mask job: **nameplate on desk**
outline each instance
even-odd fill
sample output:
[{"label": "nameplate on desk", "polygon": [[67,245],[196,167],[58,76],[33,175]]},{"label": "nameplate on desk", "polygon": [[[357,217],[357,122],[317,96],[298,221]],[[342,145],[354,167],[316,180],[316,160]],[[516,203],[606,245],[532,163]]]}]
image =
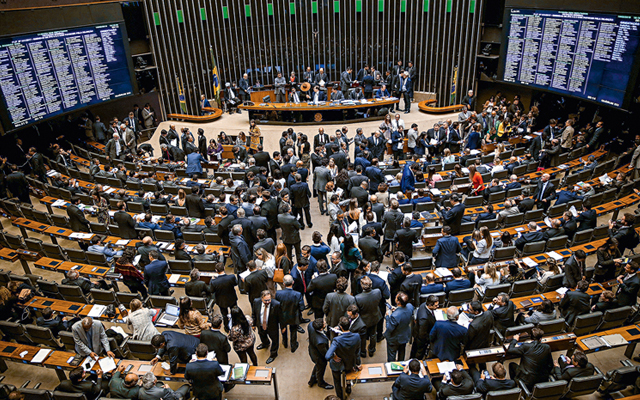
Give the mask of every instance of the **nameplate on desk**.
[{"label": "nameplate on desk", "polygon": [[484,356],[493,355],[504,354],[505,352],[503,348],[497,347],[495,348],[491,348],[481,349],[469,351],[466,352],[466,357],[469,358],[480,357]]}]

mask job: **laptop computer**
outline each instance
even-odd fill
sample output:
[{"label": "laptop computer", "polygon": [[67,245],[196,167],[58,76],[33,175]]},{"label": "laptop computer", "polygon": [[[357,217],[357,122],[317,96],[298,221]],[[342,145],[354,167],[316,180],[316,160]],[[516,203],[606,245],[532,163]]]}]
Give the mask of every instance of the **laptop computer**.
[{"label": "laptop computer", "polygon": [[165,325],[172,326],[177,322],[179,316],[179,307],[175,305],[171,304],[165,304],[165,310],[162,314],[157,323]]}]

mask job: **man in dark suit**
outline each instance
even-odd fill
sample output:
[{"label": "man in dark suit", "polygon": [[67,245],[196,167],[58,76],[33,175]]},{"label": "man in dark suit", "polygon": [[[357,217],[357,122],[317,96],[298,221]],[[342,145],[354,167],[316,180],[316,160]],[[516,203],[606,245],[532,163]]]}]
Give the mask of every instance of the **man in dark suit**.
[{"label": "man in dark suit", "polygon": [[126,212],[126,203],[123,201],[119,201],[117,205],[118,211],[114,214],[113,219],[119,227],[120,232],[123,239],[137,239],[138,235],[135,229],[135,222],[132,216]]},{"label": "man in dark suit", "polygon": [[350,197],[357,200],[358,207],[363,207],[368,201],[369,197],[368,182],[364,179],[359,185],[351,188],[350,193]]},{"label": "man in dark suit", "polygon": [[[87,374],[82,366],[80,366],[73,369],[69,374],[69,379],[61,381],[59,385],[54,390],[69,393],[84,393],[87,400],[94,400],[98,398],[102,392],[103,386],[103,371],[98,370],[96,382],[87,379]],[[106,380],[104,384],[107,384]]]},{"label": "man in dark suit", "polygon": [[300,244],[301,240],[299,231],[303,226],[291,213],[291,207],[286,203],[282,203],[280,206],[280,213],[277,218],[282,231],[282,241],[285,245],[287,249],[287,253],[292,260],[293,258],[293,254],[292,250],[295,249],[296,260],[299,262],[301,257],[301,249]]},{"label": "man in dark suit", "polygon": [[193,394],[198,400],[222,400],[223,387],[218,377],[225,375],[218,361],[214,360],[211,361],[206,358],[209,350],[208,346],[201,342],[196,348],[195,354],[198,359],[187,363],[184,374],[184,378],[191,383]]},{"label": "man in dark suit", "polygon": [[198,196],[199,188],[198,186],[191,186],[191,193],[186,198],[186,206],[189,216],[202,219],[206,217],[204,204],[201,198]]},{"label": "man in dark suit", "polygon": [[417,243],[421,235],[421,230],[411,229],[411,221],[409,218],[405,218],[403,222],[403,227],[395,232],[394,239],[395,247],[398,251],[402,251],[408,258],[413,258],[413,243]]},{"label": "man in dark suit", "polygon": [[582,377],[586,377],[594,375],[595,371],[593,364],[589,363],[587,355],[583,352],[578,350],[569,358],[563,355],[560,356],[557,362],[554,362],[553,376],[554,376],[556,380],[563,380],[570,382],[573,378]]},{"label": "man in dark suit", "polygon": [[428,376],[420,377],[420,363],[418,360],[412,359],[405,367],[403,372],[398,377],[395,381],[392,387],[394,400],[408,400],[423,399],[426,393],[430,393],[433,389],[430,380]]},{"label": "man in dark suit", "polygon": [[531,144],[529,148],[529,152],[533,158],[536,162],[539,161],[540,152],[542,148],[543,137],[541,136],[545,136],[544,134],[542,135],[535,135],[533,141],[532,139]]},{"label": "man in dark suit", "polygon": [[[346,277],[341,276],[337,278],[335,291],[326,295],[323,305],[323,312],[325,315],[326,320],[329,326],[334,327],[338,325],[340,318],[347,314],[347,309],[350,305],[355,304],[355,300],[353,296],[345,292],[348,286],[349,282]],[[335,332],[331,331],[329,336],[334,337]]]},{"label": "man in dark suit", "polygon": [[306,218],[308,228],[312,228],[313,225],[311,221],[310,208],[310,203],[309,201],[311,194],[307,183],[302,181],[300,174],[295,173],[295,183],[289,189],[291,197],[293,209],[293,215],[295,218],[299,218],[299,222],[301,226],[301,229],[304,229],[304,219]]},{"label": "man in dark suit", "polygon": [[345,153],[341,151],[340,152],[340,147],[336,144],[331,145],[332,153],[329,157],[330,159],[334,159],[334,162],[336,166],[337,166],[339,171],[344,169],[347,167],[348,161]]},{"label": "man in dark suit", "polygon": [[466,278],[462,278],[462,271],[457,267],[452,269],[453,280],[449,281],[446,283],[445,291],[448,295],[452,291],[466,289],[471,288],[471,282]]},{"label": "man in dark suit", "polygon": [[382,261],[382,254],[379,239],[376,239],[376,231],[368,226],[363,229],[363,236],[358,242],[358,246],[362,254],[363,259],[369,261],[369,262],[378,261],[378,262]]},{"label": "man in dark suit", "polygon": [[515,326],[514,314],[515,310],[515,305],[509,298],[508,294],[504,293],[501,293],[492,300],[492,304],[487,307],[487,309],[493,316],[495,327],[503,334],[506,328]]},{"label": "man in dark suit", "polygon": [[532,243],[537,242],[544,241],[544,236],[542,231],[537,230],[538,226],[536,222],[532,221],[528,223],[527,228],[528,232],[524,233],[525,234],[520,233],[520,237],[516,239],[514,244],[517,249],[522,252],[524,247],[528,243]]},{"label": "man in dark suit", "polygon": [[457,323],[459,315],[458,308],[453,306],[448,308],[446,312],[447,321],[436,321],[430,333],[429,338],[432,345],[431,350],[434,356],[443,361],[453,361],[459,358],[463,346],[466,342],[467,338],[467,329]]},{"label": "man in dark suit", "polygon": [[314,144],[313,142],[314,149],[318,147],[326,145],[329,141],[329,136],[325,133],[324,132],[324,127],[323,129],[322,127],[318,129],[318,134],[314,136]]},{"label": "man in dark suit", "polygon": [[517,385],[513,379],[507,379],[506,376],[507,372],[503,364],[499,362],[495,362],[492,368],[495,377],[487,376],[483,371],[482,373],[475,368],[470,368],[470,373],[475,382],[476,390],[484,395],[492,391],[513,389],[517,387]]},{"label": "man in dark suit", "polygon": [[325,357],[329,347],[329,341],[327,337],[324,333],[326,325],[323,319],[317,319],[308,325],[309,339],[309,354],[314,366],[310,379],[308,383],[309,387],[313,387],[317,383],[319,387],[328,390],[335,389],[332,385],[328,384],[324,379],[324,375],[327,364]]},{"label": "man in dark suit", "polygon": [[[276,229],[279,225],[278,224],[278,201],[274,196],[273,199],[269,191],[264,190],[262,193],[262,202],[260,206],[260,215],[266,218],[268,223],[268,227],[267,232],[268,236],[276,243]],[[288,255],[291,257],[291,254]]]},{"label": "man in dark suit", "polygon": [[286,349],[287,345],[287,328],[288,326],[291,339],[291,352],[293,353],[297,350],[298,346],[297,334],[301,329],[303,334],[304,332],[299,325],[302,323],[302,313],[304,309],[304,299],[302,294],[293,290],[294,281],[292,275],[285,275],[283,279],[284,290],[280,290],[276,292],[276,300],[280,303],[283,344]]},{"label": "man in dark suit", "polygon": [[156,356],[149,362],[153,365],[164,358],[165,354],[169,358],[170,370],[170,374],[176,374],[178,367],[178,363],[188,363],[191,359],[196,350],[197,346],[200,344],[200,340],[194,336],[170,330],[166,330],[159,334],[154,336],[151,340],[151,344],[156,351]]},{"label": "man in dark suit", "polygon": [[367,334],[367,327],[364,322],[360,316],[358,306],[354,304],[350,304],[347,309],[347,316],[350,320],[350,324],[349,331],[355,333],[359,334],[361,341],[361,347],[363,341]]},{"label": "man in dark suit", "polygon": [[409,301],[408,295],[403,292],[399,292],[396,296],[395,301],[396,306],[387,311],[386,320],[386,330],[384,334],[387,341],[387,362],[393,362],[397,360],[405,360],[405,356],[406,344],[411,340],[411,321],[413,317],[413,313],[414,307]]},{"label": "man in dark suit", "polygon": [[324,317],[323,306],[327,295],[335,290],[337,281],[337,275],[328,272],[329,268],[324,260],[319,260],[316,265],[316,267],[319,275],[311,280],[307,288],[307,293],[311,293],[311,306],[315,319],[322,318]]},{"label": "man in dark suit", "polygon": [[564,232],[568,237],[568,241],[571,241],[577,230],[577,225],[573,216],[570,211],[566,211],[563,215],[562,220],[561,218],[562,225]]},{"label": "man in dark suit", "polygon": [[282,316],[279,301],[271,299],[271,294],[268,290],[264,290],[260,298],[256,298],[253,302],[253,325],[258,328],[258,333],[262,342],[256,349],[258,350],[265,349],[270,347],[270,357],[267,359],[266,364],[272,363],[278,355],[280,323]]},{"label": "man in dark suit", "polygon": [[637,301],[638,292],[640,288],[640,279],[637,274],[639,266],[635,261],[631,261],[625,266],[624,270],[625,274],[617,277],[617,280],[619,284],[617,294],[616,296],[620,307],[625,306],[634,306]]},{"label": "man in dark suit", "polygon": [[468,327],[467,338],[465,346],[465,350],[472,350],[490,347],[491,343],[490,342],[491,337],[490,332],[494,325],[493,314],[490,312],[484,311],[482,304],[478,301],[472,301],[470,305],[469,313],[472,319]]},{"label": "man in dark suit", "polygon": [[[359,335],[348,330],[352,322],[346,316],[341,318],[338,329],[341,333],[332,341],[331,345],[325,355],[325,359],[329,361],[337,396],[341,399],[343,398],[342,377],[343,372],[349,372],[361,370],[360,357],[361,340]],[[350,388],[347,388],[347,392],[350,393]]]},{"label": "man in dark suit", "polygon": [[547,382],[553,367],[550,345],[541,343],[544,331],[538,328],[533,328],[531,332],[531,342],[519,343],[520,335],[514,335],[506,352],[508,356],[520,356],[520,364],[513,362],[509,364],[509,375],[511,379],[517,379],[523,382],[531,390],[536,383]]},{"label": "man in dark suit", "polygon": [[400,291],[406,293],[409,297],[409,302],[416,307],[420,304],[416,304],[417,299],[416,298],[421,288],[423,281],[422,275],[413,273],[411,263],[407,262],[400,267],[405,278],[400,286]]},{"label": "man in dark suit", "polygon": [[585,200],[582,205],[582,212],[576,217],[575,221],[579,224],[578,231],[581,231],[595,228],[597,225],[597,214],[595,210],[592,210],[591,203],[589,200]]},{"label": "man in dark suit", "polygon": [[208,349],[215,352],[217,361],[223,365],[229,365],[228,355],[231,350],[230,344],[226,335],[225,335],[220,331],[223,322],[223,318],[221,315],[215,314],[211,320],[211,329],[202,330],[200,337],[200,343],[207,345]]},{"label": "man in dark suit", "polygon": [[434,381],[434,385],[437,390],[437,400],[446,400],[450,397],[455,396],[463,396],[471,394],[474,389],[474,383],[472,378],[467,372],[463,370],[463,366],[460,364],[456,364],[457,369],[450,372],[450,378],[444,377],[441,384],[437,381]]},{"label": "man in dark suit", "polygon": [[148,289],[148,293],[152,295],[170,296],[169,290],[170,285],[166,275],[168,268],[167,262],[159,259],[160,256],[157,250],[152,250],[148,255],[150,262],[144,269],[144,281],[145,285]]},{"label": "man in dark suit", "polygon": [[367,351],[367,340],[369,341],[368,350],[369,356],[372,358],[376,350],[376,339],[377,325],[382,319],[383,314],[380,305],[384,300],[380,289],[374,289],[370,276],[363,276],[359,282],[362,292],[355,296],[355,303],[359,310],[361,318],[366,327],[366,333],[361,336],[361,345],[360,356],[365,358]]},{"label": "man in dark suit", "polygon": [[545,173],[538,182],[535,190],[533,195],[533,199],[535,200],[538,209],[542,208],[545,213],[551,204],[551,201],[556,197],[555,186],[550,181],[550,175]]},{"label": "man in dark suit", "polygon": [[74,196],[71,200],[71,204],[67,206],[67,212],[71,229],[75,232],[90,232],[89,225],[89,221],[85,218],[84,214],[77,206],[80,202],[80,198]]},{"label": "man in dark suit", "polygon": [[236,305],[238,300],[235,288],[237,285],[237,279],[235,275],[225,275],[225,268],[223,263],[217,263],[215,269],[218,275],[218,276],[210,281],[211,291],[212,295],[215,299],[223,318],[225,330],[228,331],[228,321],[229,309]]},{"label": "man in dark suit", "polygon": [[384,158],[384,154],[386,150],[386,143],[384,139],[383,134],[381,130],[377,130],[372,136],[368,138],[368,148],[370,149],[372,157],[379,160]]},{"label": "man in dark suit", "polygon": [[564,277],[562,283],[564,287],[571,288],[575,288],[580,280],[586,275],[585,269],[586,253],[582,250],[576,250],[569,259],[565,262],[564,267]]},{"label": "man in dark suit", "polygon": [[480,213],[477,217],[475,221],[475,226],[477,230],[479,225],[481,221],[498,219],[497,218],[498,216],[494,211],[493,205],[490,204],[486,206],[486,212],[482,213]]},{"label": "man in dark suit", "polygon": [[[364,174],[368,177],[370,182],[369,189],[372,195],[378,191],[378,187],[381,183],[386,182],[384,175],[381,169],[378,167],[379,161],[377,158],[372,158],[371,165],[366,168]],[[378,214],[377,212],[374,208],[374,213]],[[374,204],[383,205],[380,203],[376,203]]]},{"label": "man in dark suit", "polygon": [[263,291],[267,290],[267,282],[269,279],[266,270],[262,269],[258,269],[256,263],[252,260],[247,263],[247,266],[250,272],[249,275],[244,278],[244,288],[248,296],[249,303],[253,304],[255,300],[259,298],[263,292]]},{"label": "man in dark suit", "polygon": [[457,237],[451,235],[451,228],[447,225],[442,227],[443,237],[437,240],[436,245],[431,253],[436,260],[435,263],[436,267],[454,268],[458,263],[458,258],[457,254],[461,252],[462,250],[460,243]]},{"label": "man in dark suit", "polygon": [[561,299],[559,307],[568,326],[572,326],[578,316],[585,314],[590,312],[590,296],[585,292],[589,289],[589,285],[587,281],[582,280],[577,283],[576,291],[569,291],[563,295],[560,295]]},{"label": "man in dark suit", "polygon": [[29,193],[29,183],[23,173],[19,171],[17,165],[13,164],[10,168],[12,172],[7,176],[6,181],[7,188],[13,197],[18,198],[20,202],[31,204],[31,201]]},{"label": "man in dark suit", "polygon": [[565,235],[565,232],[562,226],[562,221],[559,219],[553,219],[552,218],[551,223],[552,226],[543,233],[543,241],[547,241],[552,238]]},{"label": "man in dark suit", "polygon": [[443,224],[449,226],[451,230],[450,234],[454,236],[460,233],[460,227],[465,211],[465,207],[460,201],[460,199],[457,194],[453,194],[450,199],[452,207],[446,211],[442,212]]},{"label": "man in dark suit", "polygon": [[414,339],[410,354],[411,358],[416,358],[421,360],[425,357],[427,348],[429,344],[429,336],[432,329],[436,322],[434,311],[438,309],[439,305],[438,297],[431,295],[426,298],[425,303],[422,303],[418,309],[415,320]]},{"label": "man in dark suit", "polygon": [[[243,229],[241,225],[233,225],[230,235],[229,235],[231,247],[231,254],[234,265],[234,272],[238,275],[246,270],[249,262],[252,258],[251,248],[248,245],[243,236]],[[246,235],[250,235],[250,231],[248,231]]]},{"label": "man in dark suit", "polygon": [[389,245],[394,242],[396,231],[401,228],[402,224],[404,220],[404,215],[399,209],[399,205],[398,200],[394,199],[390,201],[390,210],[384,214],[382,222],[383,226],[384,234],[384,240],[382,250],[386,256],[389,252]]}]

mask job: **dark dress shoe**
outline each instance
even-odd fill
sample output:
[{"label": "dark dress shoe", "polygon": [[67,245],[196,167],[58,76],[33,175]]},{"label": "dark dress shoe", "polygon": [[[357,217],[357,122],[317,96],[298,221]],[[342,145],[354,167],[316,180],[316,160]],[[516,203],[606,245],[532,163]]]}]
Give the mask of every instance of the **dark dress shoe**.
[{"label": "dark dress shoe", "polygon": [[297,330],[299,333],[304,334],[305,332],[305,330],[301,327],[299,326],[298,325]]},{"label": "dark dress shoe", "polygon": [[285,349],[286,348],[288,347],[288,343],[285,341],[283,341],[283,345]]},{"label": "dark dress shoe", "polygon": [[268,347],[266,346],[265,346],[262,344],[259,345],[255,348],[258,350],[266,349]]},{"label": "dark dress shoe", "polygon": [[326,390],[333,390],[334,388],[334,386],[326,383],[325,384],[319,385],[318,386]]},{"label": "dark dress shoe", "polygon": [[310,319],[303,318],[301,321],[301,323],[306,323],[310,322]]},{"label": "dark dress shoe", "polygon": [[275,357],[270,357],[266,360],[266,364],[268,364],[272,363],[275,359]]},{"label": "dark dress shoe", "polygon": [[309,387],[312,387],[316,385],[316,382],[309,381],[308,384]]},{"label": "dark dress shoe", "polygon": [[291,349],[291,353],[296,353],[294,352],[298,349],[299,345],[298,343],[294,343],[296,344],[292,344]]},{"label": "dark dress shoe", "polygon": [[347,385],[345,389],[345,390],[347,394],[351,394],[352,390],[351,385]]},{"label": "dark dress shoe", "polygon": [[307,225],[309,226],[307,227],[312,228],[313,226],[313,224],[311,223]]},{"label": "dark dress shoe", "polygon": [[313,315],[314,313],[314,311],[313,310],[309,310],[307,314],[309,317],[309,315]]},{"label": "dark dress shoe", "polygon": [[375,353],[375,351],[371,352],[371,351],[368,353],[369,357],[373,357]]}]

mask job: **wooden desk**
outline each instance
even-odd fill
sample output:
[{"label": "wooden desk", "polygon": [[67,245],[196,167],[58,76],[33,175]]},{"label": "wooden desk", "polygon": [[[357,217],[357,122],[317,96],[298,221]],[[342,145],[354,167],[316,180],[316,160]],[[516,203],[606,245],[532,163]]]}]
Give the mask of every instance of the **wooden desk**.
[{"label": "wooden desk", "polygon": [[[84,317],[88,316],[93,306],[94,305],[56,299],[52,299],[44,297],[35,296],[26,306],[37,310],[41,310],[48,307],[62,315],[76,315],[80,317]],[[95,319],[109,321],[122,319],[120,311],[116,306],[116,314],[115,318],[110,318],[105,314],[103,314]]]},{"label": "wooden desk", "polygon": [[104,144],[94,141],[89,141],[91,142],[87,142],[87,145],[95,150],[99,153],[104,153],[106,147]]},{"label": "wooden desk", "polygon": [[447,113],[461,111],[465,105],[460,104],[448,106],[439,107],[431,106],[431,104],[435,104],[437,101],[434,99],[429,99],[418,103],[419,110],[428,113]]},{"label": "wooden desk", "polygon": [[[398,371],[397,373],[387,374],[385,365],[386,363],[372,363],[370,364],[362,364],[362,370],[347,373],[345,379],[353,383],[357,382],[358,383],[369,383],[389,381],[395,381],[402,371]],[[422,373],[426,375],[427,371],[423,363],[420,363]],[[378,371],[371,371],[376,368],[381,368],[381,373],[379,374],[375,373]],[[400,363],[405,365],[409,361],[404,361]]]},{"label": "wooden desk", "polygon": [[208,107],[203,110],[210,112],[212,114],[204,115],[200,116],[200,115],[195,116],[193,115],[172,113],[167,115],[167,118],[172,119],[188,122],[198,123],[202,123],[211,122],[221,117],[223,113],[223,110],[215,108],[210,108]]},{"label": "wooden desk", "polygon": [[[466,350],[464,358],[468,364],[475,364],[498,361],[519,358],[519,356],[507,354],[507,350],[510,345],[510,341],[501,346],[498,346],[486,348],[467,351]],[[569,350],[574,348],[576,343],[577,338],[575,334],[571,333],[567,333],[558,335],[543,337],[541,342],[549,345],[552,351],[556,351]]]},{"label": "wooden desk", "polygon": [[608,347],[602,347],[593,349],[589,349],[583,342],[586,338],[597,336],[604,336],[616,334],[620,334],[628,343],[626,346],[625,355],[628,359],[632,357],[637,343],[640,339],[640,326],[636,325],[630,325],[595,333],[579,337],[576,342],[577,348],[586,353],[590,353],[614,348],[623,346],[623,345]]},{"label": "wooden desk", "polygon": [[[440,377],[444,375],[441,373],[437,365],[438,363],[443,362],[436,358],[434,359],[428,359],[424,361],[424,365],[425,365],[432,379],[435,377]],[[469,368],[467,363],[464,357],[463,357],[455,361],[461,362],[464,370],[468,370]]]},{"label": "wooden desk", "polygon": [[0,259],[11,262],[14,262],[18,260],[20,256],[18,252],[9,248],[3,248],[1,249],[0,250]]}]

